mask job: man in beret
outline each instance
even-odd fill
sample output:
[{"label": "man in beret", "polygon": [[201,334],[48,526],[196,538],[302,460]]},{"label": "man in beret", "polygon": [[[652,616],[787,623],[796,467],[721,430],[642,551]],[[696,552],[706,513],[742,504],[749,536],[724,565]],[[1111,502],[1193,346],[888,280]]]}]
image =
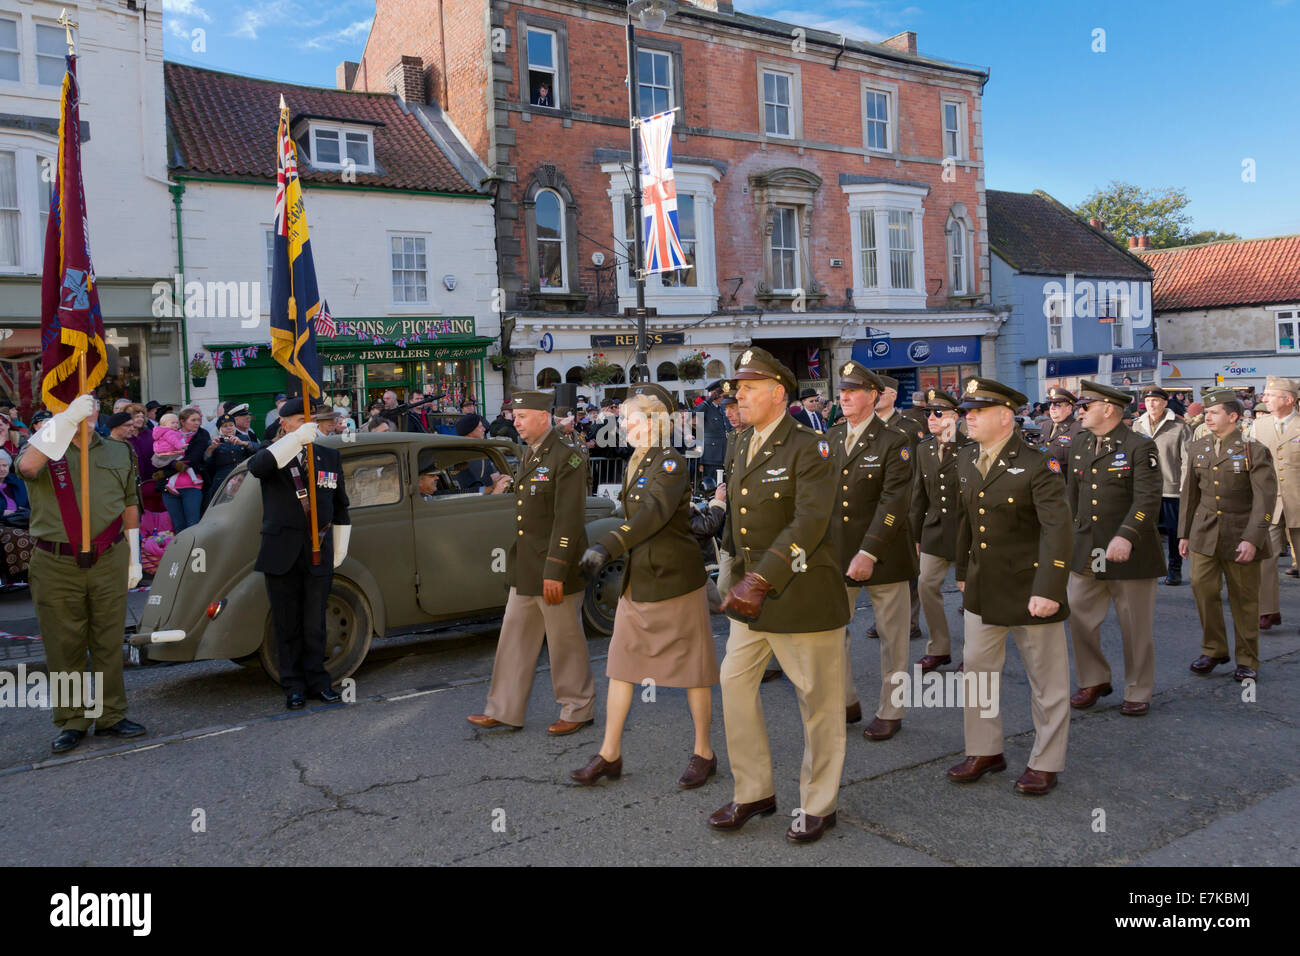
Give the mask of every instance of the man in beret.
[{"label": "man in beret", "polygon": [[1269,532],[1279,486],[1267,447],[1242,436],[1240,431],[1241,403],[1232,388],[1207,391],[1203,397],[1208,437],[1193,441],[1188,450],[1190,465],[1184,481],[1180,506],[1180,554],[1190,560],[1190,580],[1203,631],[1202,653],[1189,667],[1195,674],[1208,675],[1216,666],[1230,661],[1220,595],[1225,578],[1235,631],[1236,681],[1258,680],[1258,626],[1261,560],[1270,556]]},{"label": "man in beret", "polygon": [[909,520],[919,556],[918,596],[929,633],[929,640],[919,664],[923,674],[951,662],[951,639],[941,591],[949,570],[956,559],[958,481],[957,468],[958,452],[971,441],[958,428],[961,414],[957,397],[936,389],[929,389],[924,395],[923,404],[928,416],[929,437],[918,445],[915,474]]},{"label": "man in beret", "polygon": [[[1297,395],[1297,382],[1288,378],[1269,376],[1262,396],[1269,413],[1256,417],[1252,438],[1269,449],[1277,477],[1278,493],[1269,530],[1270,555],[1260,563],[1260,629],[1265,630],[1281,624],[1278,571],[1278,560],[1288,536],[1293,544],[1300,543],[1300,416],[1296,415]],[[1291,565],[1296,566],[1297,560],[1293,549]]]},{"label": "man in beret", "polygon": [[[872,741],[890,740],[900,730],[904,712],[894,692],[899,680],[907,680],[910,597],[907,584],[917,573],[917,559],[908,519],[913,471],[907,435],[882,423],[873,412],[883,383],[872,371],[851,360],[840,369],[840,404],[846,417],[829,432],[837,491],[833,488],[835,507],[832,517],[833,534],[837,537],[839,565],[847,588],[848,605],[852,614],[860,589],[867,588],[880,641],[881,685],[875,716],[863,733]],[[851,674],[850,638],[846,629],[844,653],[846,723],[855,723],[863,717]]]},{"label": "man in beret", "polygon": [[[264,573],[276,639],[280,678],[288,710],[302,709],[308,695],[330,704],[340,700],[325,665],[326,605],[334,571],[347,557],[351,526],[340,452],[314,444],[318,436],[318,423],[307,419],[307,408],[302,397],[293,397],[278,407],[283,436],[255,453],[248,461],[248,471],[259,479],[262,498],[261,544],[254,569]],[[311,541],[312,484],[315,488],[317,542]],[[313,560],[313,543],[319,552],[319,562]],[[307,445],[314,445],[308,468]]]},{"label": "man in beret", "polygon": [[516,499],[517,537],[511,544],[507,558],[507,585],[509,593],[501,626],[486,707],[482,713],[468,715],[467,720],[479,728],[522,727],[543,641],[547,644],[555,700],[561,706],[560,718],[547,728],[551,736],[569,735],[594,722],[595,686],[580,613],[586,582],[579,562],[588,545],[585,526],[586,472],[580,452],[563,442],[552,422],[553,392],[521,391],[511,397],[514,425],[528,447],[519,461],[513,483]]},{"label": "man in beret", "polygon": [[1078,437],[1084,426],[1075,417],[1076,396],[1068,390],[1058,386],[1053,386],[1048,389],[1048,412],[1052,425],[1042,437],[1044,443],[1043,450],[1047,451],[1057,462],[1063,476],[1067,475],[1072,444]]},{"label": "man in beret", "polygon": [[1160,532],[1166,536],[1168,571],[1165,581],[1166,585],[1176,586],[1182,583],[1182,559],[1178,552],[1179,503],[1183,475],[1187,466],[1187,446],[1192,438],[1192,431],[1185,423],[1179,420],[1170,407],[1169,394],[1161,386],[1151,385],[1143,388],[1141,393],[1147,410],[1134,421],[1133,431],[1155,441],[1161,467],[1162,485],[1159,525]]},{"label": "man in beret", "polygon": [[[1064,622],[1068,616],[1067,585],[1072,538],[1065,484],[1056,459],[1024,442],[1016,430],[1015,413],[1026,401],[1025,395],[993,379],[971,378],[966,383],[962,401],[969,435],[976,443],[958,454],[959,501],[956,580],[964,595],[965,619],[964,669],[966,684],[964,719],[966,759],[946,772],[954,783],[969,783],[1006,768],[1000,704],[1000,683],[1008,634],[1015,639],[1032,687],[1035,740],[1026,770],[1014,787],[1021,794],[1042,796],[1054,788],[1065,761],[1069,719],[1069,665]],[[981,700],[983,687],[993,699]]]},{"label": "man in beret", "polygon": [[1068,591],[1078,691],[1071,698],[1072,707],[1084,710],[1112,692],[1111,670],[1102,651],[1100,628],[1113,601],[1120,626],[1125,664],[1125,684],[1120,713],[1129,717],[1147,714],[1155,683],[1155,655],[1153,634],[1157,579],[1166,572],[1157,530],[1162,482],[1159,452],[1153,440],[1132,431],[1121,420],[1130,397],[1124,391],[1084,379],[1076,403],[1081,411],[1084,432],[1073,444],[1067,490],[1074,514],[1074,549]]},{"label": "man in beret", "polygon": [[[882,373],[875,374],[883,386],[875,407],[875,415],[887,426],[905,435],[907,439],[910,462],[915,462],[919,443],[928,436],[928,428],[922,427],[913,419],[905,416],[896,406],[899,383],[897,379]],[[918,580],[915,576],[909,583],[910,604],[909,611],[909,640],[919,640],[923,635],[919,624],[920,606],[918,591]],[[880,635],[874,622],[865,635],[870,639],[878,639]]]},{"label": "man in beret", "polygon": [[835,811],[845,752],[844,691],[844,629],[851,615],[829,528],[836,486],[829,440],[794,421],[787,412],[796,384],[792,371],[760,347],[750,347],[741,355],[735,374],[741,417],[752,427],[738,438],[734,471],[727,494],[730,531],[742,579],[727,593],[723,607],[732,621],[721,676],[724,721],[734,787],[733,800],[710,816],[709,825],[718,830],[738,830],[750,817],[775,813],[776,804],[769,743],[759,693],[765,663],[772,654],[795,687],[804,728],[805,752],[800,778],[800,805],[786,836],[793,843],[817,841],[836,821]]}]

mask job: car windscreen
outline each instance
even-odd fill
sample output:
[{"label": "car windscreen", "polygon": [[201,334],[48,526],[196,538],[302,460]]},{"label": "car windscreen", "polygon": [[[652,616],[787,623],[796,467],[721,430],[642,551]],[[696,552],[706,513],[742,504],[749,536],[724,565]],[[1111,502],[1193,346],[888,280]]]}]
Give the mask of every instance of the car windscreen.
[{"label": "car windscreen", "polygon": [[214,494],[209,504],[209,508],[214,508],[229,501],[233,500],[249,476],[246,463],[241,463],[229,474],[220,487]]}]

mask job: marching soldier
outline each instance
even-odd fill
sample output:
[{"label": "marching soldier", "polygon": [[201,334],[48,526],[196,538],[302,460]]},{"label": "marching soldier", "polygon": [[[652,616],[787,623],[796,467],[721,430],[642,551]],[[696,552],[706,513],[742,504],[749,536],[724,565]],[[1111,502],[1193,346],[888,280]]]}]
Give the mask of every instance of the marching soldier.
[{"label": "marching soldier", "polygon": [[926,396],[930,437],[918,445],[916,469],[909,520],[919,556],[919,577],[918,594],[930,637],[919,664],[923,674],[951,662],[951,641],[942,595],[942,586],[956,557],[958,482],[957,468],[958,452],[971,442],[959,429],[958,399],[946,392],[929,389]]},{"label": "marching soldier", "polygon": [[[341,460],[338,451],[317,445],[318,425],[306,418],[303,398],[293,397],[278,408],[283,436],[250,457],[247,470],[260,480],[262,502],[262,540],[254,570],[264,573],[276,637],[280,677],[288,710],[302,709],[307,695],[331,704],[342,698],[331,686],[331,678],[325,666],[326,606],[334,571],[346,558],[351,528]],[[313,564],[310,525],[312,482],[315,486],[316,515],[320,564]],[[314,475],[308,473],[305,447],[313,446]]]},{"label": "marching soldier", "polygon": [[95,709],[90,710],[81,681],[59,682],[71,689],[71,699],[52,700],[54,721],[61,731],[51,745],[55,753],[68,752],[79,744],[93,722],[96,734],[127,738],[146,734],[145,727],[128,719],[122,655],[128,591],[141,581],[136,471],[127,444],[105,439],[91,429],[88,448],[92,481],[89,498],[91,540],[87,563],[79,557],[81,541],[81,450],[75,440],[80,423],[92,415],[93,397],[83,393],[56,415],[38,412],[32,421],[36,430],[18,458],[16,469],[27,485],[30,503],[29,533],[35,545],[29,564],[29,581],[50,675],[82,675],[88,666],[97,676]]},{"label": "marching soldier", "polygon": [[[741,421],[732,381],[721,382],[722,396],[718,402],[728,420],[731,429],[726,433],[722,483],[729,483],[734,469],[735,451],[739,436],[749,427]],[[731,536],[729,524],[725,524],[720,536],[719,559],[719,573],[717,583],[719,593],[724,596],[735,582],[734,565],[735,544]]]},{"label": "marching soldier", "polygon": [[999,686],[1008,632],[1016,641],[1032,687],[1035,742],[1026,770],[1014,786],[1020,794],[1042,795],[1054,788],[1065,761],[1069,719],[1069,667],[1064,621],[1068,617],[1067,582],[1071,547],[1070,512],[1057,459],[1026,444],[1016,431],[1015,412],[1026,400],[1024,395],[992,379],[970,378],[962,402],[969,434],[976,443],[959,453],[959,501],[956,578],[964,594],[965,618],[964,670],[967,679],[964,712],[966,759],[946,772],[952,782],[971,783],[986,773],[1005,770],[1000,700],[980,700],[974,688]]},{"label": "marching soldier", "polygon": [[[899,431],[907,437],[910,460],[915,463],[919,443],[928,436],[928,428],[896,408],[899,382],[896,378],[877,372],[876,376],[884,387],[875,408],[875,414],[886,426]],[[918,594],[918,580],[915,576],[909,583],[910,605],[909,616],[909,640],[918,640],[923,636],[919,625],[920,605]],[[879,634],[874,622],[865,636],[870,639],[879,639]]]},{"label": "marching soldier", "polygon": [[1048,391],[1049,405],[1049,415],[1052,425],[1043,438],[1045,443],[1043,449],[1056,460],[1063,476],[1068,475],[1068,471],[1072,445],[1084,428],[1075,416],[1076,396],[1066,389],[1054,386]]},{"label": "marching soldier", "polygon": [[1110,668],[1101,649],[1100,627],[1113,600],[1120,625],[1125,663],[1125,688],[1120,713],[1129,717],[1146,715],[1154,688],[1155,658],[1153,632],[1157,579],[1166,572],[1157,531],[1162,480],[1159,452],[1153,440],[1135,433],[1121,422],[1129,396],[1122,390],[1084,380],[1076,403],[1081,407],[1083,435],[1074,443],[1067,488],[1074,515],[1074,549],[1068,591],[1078,691],[1069,699],[1076,709],[1087,709],[1112,691]]},{"label": "marching soldier", "polygon": [[1153,385],[1142,388],[1142,393],[1146,406],[1146,412],[1137,418],[1133,427],[1134,432],[1152,439],[1156,444],[1162,472],[1162,495],[1160,508],[1159,529],[1167,538],[1168,570],[1165,584],[1175,586],[1181,584],[1182,559],[1178,552],[1179,503],[1183,476],[1187,466],[1187,446],[1192,436],[1191,429],[1168,409],[1169,395],[1163,388]]},{"label": "marching soldier", "polygon": [[1269,556],[1269,532],[1279,484],[1266,447],[1241,436],[1239,425],[1243,407],[1232,388],[1208,391],[1203,397],[1209,436],[1193,442],[1188,450],[1190,466],[1184,482],[1180,507],[1180,554],[1189,559],[1191,584],[1203,630],[1202,653],[1189,667],[1195,674],[1208,675],[1218,665],[1230,661],[1220,598],[1221,580],[1225,578],[1235,631],[1236,681],[1258,680],[1258,621],[1261,560]]},{"label": "marching soldier", "polygon": [[[1296,416],[1297,382],[1287,378],[1269,376],[1263,396],[1269,407],[1269,414],[1256,417],[1252,439],[1262,444],[1269,450],[1276,473],[1278,496],[1273,508],[1273,517],[1269,529],[1269,543],[1271,555],[1260,563],[1261,582],[1259,627],[1262,631],[1281,624],[1279,597],[1278,560],[1289,533],[1291,542],[1300,542],[1300,416]],[[1293,551],[1291,564],[1296,565],[1296,556]]]},{"label": "marching soldier", "polygon": [[[907,680],[909,594],[907,584],[917,573],[916,555],[908,519],[912,479],[911,455],[907,435],[886,426],[873,412],[883,384],[875,374],[860,364],[849,360],[840,371],[840,404],[845,416],[829,432],[836,482],[840,485],[831,525],[838,542],[839,564],[847,588],[848,606],[852,615],[860,589],[866,586],[880,637],[881,688],[875,717],[864,731],[865,738],[875,741],[889,740],[900,730],[904,710],[893,701],[897,678]],[[850,636],[846,628],[844,647],[846,723],[857,723],[862,715],[851,672]]]},{"label": "marching soldier", "polygon": [[507,558],[509,594],[501,627],[485,712],[468,716],[469,722],[484,729],[501,726],[522,727],[543,640],[547,642],[555,700],[561,705],[560,718],[547,728],[551,736],[569,735],[594,722],[595,688],[581,615],[581,604],[586,585],[579,562],[587,547],[585,524],[586,477],[583,458],[574,448],[562,441],[551,420],[552,393],[524,390],[511,396],[515,426],[528,448],[519,463],[513,485],[516,498],[518,531]]},{"label": "marching soldier", "polygon": [[791,842],[806,843],[819,839],[836,821],[836,802],[845,753],[845,728],[842,700],[844,681],[844,628],[851,616],[829,528],[835,484],[829,440],[797,424],[787,412],[796,384],[792,371],[757,346],[742,354],[736,373],[742,418],[752,427],[738,439],[734,474],[728,490],[729,521],[742,580],[725,596],[724,609],[732,620],[721,677],[724,720],[734,788],[733,800],[708,818],[713,829],[736,830],[754,815],[768,815],[776,811],[770,752],[759,692],[764,664],[772,653],[796,689],[804,728],[805,751],[800,778],[800,806],[786,835]]}]

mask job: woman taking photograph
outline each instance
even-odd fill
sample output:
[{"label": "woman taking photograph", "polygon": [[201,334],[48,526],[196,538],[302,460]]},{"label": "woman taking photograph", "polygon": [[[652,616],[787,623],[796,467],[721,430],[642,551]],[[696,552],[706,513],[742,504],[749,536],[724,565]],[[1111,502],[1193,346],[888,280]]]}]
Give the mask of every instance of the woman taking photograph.
[{"label": "woman taking photograph", "polygon": [[235,419],[231,414],[224,414],[217,419],[217,436],[205,449],[206,486],[214,493],[236,465],[253,454],[257,446],[238,437]]},{"label": "woman taking photograph", "polygon": [[619,778],[622,769],[621,736],[635,691],[648,679],[657,687],[685,687],[695,730],[694,748],[686,771],[677,783],[685,790],[701,786],[716,772],[717,758],[710,745],[711,686],[718,682],[718,670],[705,587],[707,577],[698,544],[690,529],[691,496],[686,459],[671,447],[672,414],[677,404],[660,385],[646,383],[633,386],[622,408],[623,423],[632,452],[623,486],[624,523],[587,550],[582,559],[583,571],[592,576],[609,559],[626,556],[626,568],[606,665],[609,682],[605,734],[601,749],[585,767],[569,774],[576,782],[590,786],[602,777]]}]

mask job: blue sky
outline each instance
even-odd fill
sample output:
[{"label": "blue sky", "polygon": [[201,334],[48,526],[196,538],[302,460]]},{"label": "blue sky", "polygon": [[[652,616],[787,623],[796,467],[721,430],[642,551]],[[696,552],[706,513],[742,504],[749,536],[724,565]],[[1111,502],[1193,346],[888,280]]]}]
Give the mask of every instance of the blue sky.
[{"label": "blue sky", "polygon": [[[917,32],[920,53],[989,68],[991,76],[983,102],[987,184],[990,188],[1024,191],[1040,188],[1072,206],[1114,178],[1151,188],[1174,186],[1188,190],[1193,228],[1232,231],[1247,237],[1300,233],[1300,64],[1294,41],[1300,34],[1300,0],[1244,0],[1227,6],[1205,0],[1077,3],[951,0],[735,0],[739,10],[877,41],[905,29]],[[286,81],[332,86],[338,61],[359,58],[375,7],[374,0],[164,0],[165,52],[169,59]],[[205,52],[194,52],[194,28],[205,29]],[[1253,160],[1255,182],[1243,182],[1243,161]],[[1098,39],[1104,39],[1104,52],[1093,52]]]}]

